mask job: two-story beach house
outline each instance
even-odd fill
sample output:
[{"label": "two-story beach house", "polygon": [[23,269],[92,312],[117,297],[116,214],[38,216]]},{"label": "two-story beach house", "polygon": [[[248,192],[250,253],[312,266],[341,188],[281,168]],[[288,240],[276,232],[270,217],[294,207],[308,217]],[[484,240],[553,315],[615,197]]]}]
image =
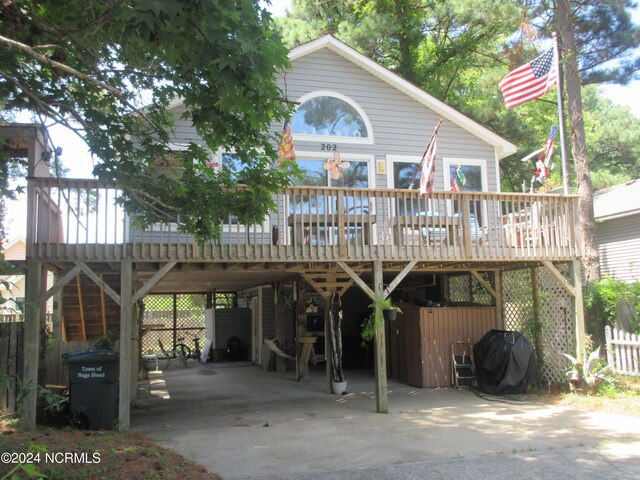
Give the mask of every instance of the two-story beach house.
[{"label": "two-story beach house", "polygon": [[[135,230],[114,204],[119,186],[91,180],[49,178],[48,168],[39,168],[43,150],[38,129],[25,126],[5,127],[2,131],[30,160],[28,195],[27,266],[27,300],[34,303],[26,318],[25,377],[35,378],[38,365],[37,331],[43,302],[54,295],[58,299],[53,331],[64,341],[89,340],[119,330],[120,374],[119,427],[128,428],[131,400],[135,395],[139,355],[154,351],[160,338],[167,347],[202,324],[185,324],[180,315],[186,295],[199,297],[187,309],[215,310],[208,325],[215,358],[224,358],[231,338],[243,345],[234,354],[260,364],[264,360],[265,340],[275,339],[283,347],[298,344],[297,355],[302,355],[305,338],[316,338],[311,362],[326,360],[330,372],[330,345],[322,347],[328,298],[334,291],[342,295],[344,364],[376,369],[376,410],[387,412],[386,382],[388,375],[421,387],[450,385],[449,348],[453,339],[476,341],[490,328],[521,330],[533,337],[544,378],[560,381],[565,365],[559,353],[574,350],[581,341],[581,288],[577,271],[580,246],[575,196],[500,193],[500,159],[517,152],[514,145],[328,34],[291,50],[292,68],[280,78],[283,93],[298,106],[291,123],[297,158],[305,179],[276,195],[278,208],[257,225],[241,225],[232,218],[223,226],[221,238],[199,246],[172,225],[156,225],[146,231]],[[392,296],[405,313],[377,333],[375,347],[363,345],[358,331],[373,299]],[[409,187],[436,124],[440,121],[435,170],[435,192],[425,195]],[[189,121],[181,118],[182,104],[175,102],[176,145],[199,140]],[[159,294],[170,297],[171,322],[160,321],[153,300]],[[336,153],[350,165],[334,176],[324,167]],[[233,160],[232,152],[214,152],[223,168]],[[55,271],[55,281],[46,288],[40,280],[45,270]],[[25,419],[33,418],[33,405],[27,404]],[[283,125],[272,125],[274,132],[280,132]]]}]

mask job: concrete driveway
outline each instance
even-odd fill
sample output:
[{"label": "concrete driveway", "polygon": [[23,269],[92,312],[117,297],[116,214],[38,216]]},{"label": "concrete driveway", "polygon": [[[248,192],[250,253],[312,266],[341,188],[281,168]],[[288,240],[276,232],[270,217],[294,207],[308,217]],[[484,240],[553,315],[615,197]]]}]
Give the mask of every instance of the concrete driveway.
[{"label": "concrete driveway", "polygon": [[471,391],[450,389],[425,390],[389,381],[389,414],[375,414],[374,373],[347,372],[349,394],[339,397],[324,392],[324,371],[312,372],[310,382],[295,382],[293,373],[277,374],[249,364],[219,364],[212,368],[191,364],[188,369],[173,365],[166,372],[152,373],[150,380],[141,383],[142,391],[137,405],[132,412],[132,428],[147,434],[160,444],[176,451],[228,480],[252,478],[358,479],[383,478],[575,478],[640,478],[640,418],[599,412],[579,411],[562,406],[552,406],[525,399],[520,401],[478,396]]}]

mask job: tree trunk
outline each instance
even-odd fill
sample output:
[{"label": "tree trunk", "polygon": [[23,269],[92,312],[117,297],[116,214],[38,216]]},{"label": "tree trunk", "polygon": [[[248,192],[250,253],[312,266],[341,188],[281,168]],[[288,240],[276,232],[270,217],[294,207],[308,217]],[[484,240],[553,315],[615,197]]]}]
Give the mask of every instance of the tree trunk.
[{"label": "tree trunk", "polygon": [[558,0],[556,13],[560,38],[560,48],[563,60],[567,98],[567,107],[571,130],[572,155],[575,163],[577,186],[579,215],[583,244],[583,253],[582,260],[587,284],[600,279],[600,265],[596,239],[596,233],[593,203],[593,187],[590,177],[584,125],[581,91],[581,82],[578,68],[574,27],[568,0]]}]

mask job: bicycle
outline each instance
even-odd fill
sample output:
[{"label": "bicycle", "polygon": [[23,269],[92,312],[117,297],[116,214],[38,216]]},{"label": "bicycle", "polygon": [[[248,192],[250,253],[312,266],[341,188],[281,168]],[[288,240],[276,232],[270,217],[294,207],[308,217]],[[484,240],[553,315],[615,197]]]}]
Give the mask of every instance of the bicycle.
[{"label": "bicycle", "polygon": [[174,351],[177,358],[184,359],[184,361],[190,358],[196,359],[201,364],[201,351],[199,341],[199,337],[193,338],[194,346],[193,350],[188,346],[184,343],[185,337],[176,338],[178,342],[175,346]]}]

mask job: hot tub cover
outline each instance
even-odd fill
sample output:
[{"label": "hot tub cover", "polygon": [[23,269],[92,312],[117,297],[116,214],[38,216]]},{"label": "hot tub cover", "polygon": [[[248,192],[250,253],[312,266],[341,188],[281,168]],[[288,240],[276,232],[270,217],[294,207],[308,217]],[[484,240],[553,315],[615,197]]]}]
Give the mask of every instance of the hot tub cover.
[{"label": "hot tub cover", "polygon": [[479,342],[474,345],[474,355],[476,379],[479,387],[483,392],[494,395],[500,395],[524,393],[529,384],[533,381],[537,373],[537,363],[532,345],[522,333],[513,331],[495,330],[486,333]]}]

